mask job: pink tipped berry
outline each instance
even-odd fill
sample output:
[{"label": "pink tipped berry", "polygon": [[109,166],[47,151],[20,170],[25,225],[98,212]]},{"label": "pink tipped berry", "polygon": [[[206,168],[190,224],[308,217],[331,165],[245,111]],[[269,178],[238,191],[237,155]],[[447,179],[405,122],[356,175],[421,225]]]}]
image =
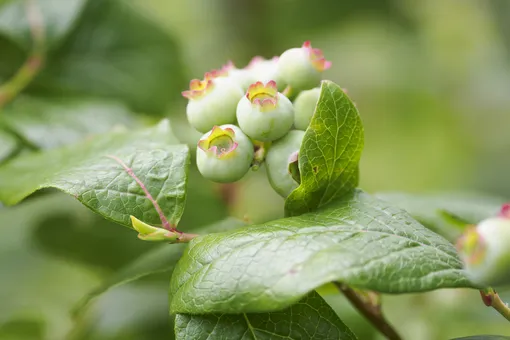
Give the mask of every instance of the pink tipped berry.
[{"label": "pink tipped berry", "polygon": [[303,131],[307,129],[310,123],[316,107],[320,94],[320,88],[314,88],[314,89],[302,91],[296,98],[294,102],[295,118],[294,124],[296,129],[303,130]]},{"label": "pink tipped berry", "polygon": [[226,74],[226,76],[241,87],[243,91],[246,91],[250,85],[256,81],[256,80],[252,72],[248,68],[240,69],[237,68],[231,60],[227,64],[222,67],[222,69]]},{"label": "pink tipped berry", "polygon": [[277,90],[275,81],[270,81],[264,85],[261,81],[251,85],[246,94],[239,102],[237,108],[237,119],[240,127],[250,138],[260,141],[273,141],[282,137],[291,129],[294,121],[294,110],[291,101]]},{"label": "pink tipped berry", "polygon": [[510,283],[510,218],[505,212],[505,207],[503,207],[500,216],[487,219],[481,222],[475,227],[468,228],[457,243],[457,248],[465,265],[465,268],[469,278],[476,284],[490,286],[496,286]]},{"label": "pink tipped berry", "polygon": [[331,62],[326,60],[321,50],[313,48],[308,40],[299,48],[292,48],[284,52],[280,57],[278,64],[278,70],[279,74],[288,85],[297,90],[303,90],[310,89],[318,85],[322,77],[322,72],[330,68],[331,66]]},{"label": "pink tipped berry", "polygon": [[287,85],[284,80],[279,73],[278,64],[279,57],[276,56],[270,59],[265,59],[259,56],[255,56],[249,63],[245,68],[250,74],[252,79],[253,79],[252,83],[259,82],[266,83],[272,80],[276,83],[279,91],[283,91]]},{"label": "pink tipped berry", "polygon": [[297,174],[292,173],[294,163],[296,163],[303,138],[305,133],[299,130],[292,130],[283,138],[273,143],[266,156],[266,168],[269,181],[274,190],[280,195],[285,198],[295,189],[300,185],[296,180]]},{"label": "pink tipped berry", "polygon": [[197,152],[197,167],[201,174],[206,178],[212,181],[223,183],[235,182],[243,177],[248,171],[252,163],[254,152],[254,148],[252,143],[248,137],[236,126],[227,124],[228,125],[214,126],[212,130],[203,135],[198,143]]},{"label": "pink tipped berry", "polygon": [[235,121],[236,106],[239,100],[243,95],[243,91],[240,86],[228,78],[224,76],[226,74],[221,70],[216,70],[205,74],[204,80],[193,79],[190,83],[190,90],[182,92],[183,96],[189,99],[186,110],[188,121],[194,128],[200,132],[205,132],[210,130],[213,126],[218,125],[232,123]]}]

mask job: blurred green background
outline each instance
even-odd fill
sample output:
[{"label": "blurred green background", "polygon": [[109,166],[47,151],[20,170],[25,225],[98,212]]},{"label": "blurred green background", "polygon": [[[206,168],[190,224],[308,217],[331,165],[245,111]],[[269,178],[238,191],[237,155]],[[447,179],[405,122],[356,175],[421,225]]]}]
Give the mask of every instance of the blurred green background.
[{"label": "blurred green background", "polygon": [[[505,0],[360,0],[356,1],[322,0],[179,0],[38,0],[48,26],[48,63],[24,93],[0,111],[0,164],[26,153],[67,145],[120,126],[133,127],[170,117],[176,134],[185,142],[194,144],[199,136],[186,125],[184,110],[186,102],[180,95],[190,80],[231,60],[241,68],[255,55],[271,57],[310,39],[334,65],[324,76],[345,88],[360,110],[365,127],[365,147],[361,168],[361,187],[368,191],[478,191],[510,198],[510,2]],[[108,290],[79,315],[70,314],[80,299],[127,264],[156,246],[138,241],[134,232],[99,218],[66,195],[49,190],[35,194],[17,207],[0,207],[0,339],[109,339],[172,339],[167,303],[168,274],[156,275]],[[406,339],[442,339],[485,333],[510,335],[510,326],[497,313],[483,306],[476,291],[450,290],[417,295],[383,297],[388,318]],[[229,214],[256,222],[269,220],[283,215],[283,200],[273,193],[263,172],[251,173],[231,190],[226,201],[224,192],[191,171],[188,206],[180,228],[201,226],[219,220]],[[30,38],[18,0],[0,0],[0,84],[10,78],[24,61],[30,47]],[[360,339],[380,339],[373,329],[346,304],[342,297],[334,294],[325,296]],[[502,296],[510,301],[509,292]]]}]

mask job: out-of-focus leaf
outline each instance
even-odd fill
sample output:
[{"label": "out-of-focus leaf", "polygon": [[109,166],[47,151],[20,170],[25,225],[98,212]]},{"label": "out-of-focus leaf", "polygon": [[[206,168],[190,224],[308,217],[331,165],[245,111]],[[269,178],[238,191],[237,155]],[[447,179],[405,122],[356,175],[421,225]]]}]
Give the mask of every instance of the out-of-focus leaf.
[{"label": "out-of-focus leaf", "polygon": [[175,144],[175,139],[171,133],[169,123],[165,120],[156,126],[138,131],[111,133],[71,146],[19,157],[0,168],[0,201],[8,205],[15,204],[38,189],[49,187],[56,188],[74,196],[84,205],[108,219],[126,226],[131,226],[129,216],[132,215],[147,223],[156,225],[161,223],[159,216],[150,199],[146,196],[141,187],[122,165],[121,160],[137,176],[166,215],[171,223],[176,225],[179,221],[184,209],[186,195],[187,169],[189,161],[189,151],[187,146]]},{"label": "out-of-focus leaf", "polygon": [[[170,245],[164,244],[142,255],[137,259],[120,270],[109,278],[99,287],[87,295],[79,304],[76,309],[79,312],[82,308],[88,304],[90,300],[112,288],[147,276],[159,273],[166,273],[171,274],[184,249],[184,245]],[[224,220],[199,229],[200,233],[206,234],[210,232],[221,232],[235,229],[244,225],[243,222],[233,218],[228,218]]]},{"label": "out-of-focus leaf", "polygon": [[282,311],[268,313],[246,314],[227,314],[193,315],[177,314],[175,322],[176,338],[185,340],[248,339],[254,340],[277,339],[315,339],[319,340],[326,339],[353,340],[358,339],[339,318],[327,303],[316,292],[312,292],[297,303]]},{"label": "out-of-focus leaf", "polygon": [[182,313],[186,314],[264,312],[286,308],[299,300],[309,292],[326,283],[338,280],[354,287],[389,293],[410,293],[452,287],[473,287],[462,270],[462,263],[452,245],[441,237],[419,224],[404,211],[393,207],[360,191],[357,191],[315,212],[274,221],[229,232],[201,236],[193,240],[175,268],[170,287],[172,313]]},{"label": "out-of-focus leaf", "polygon": [[179,98],[181,90],[186,84],[177,46],[174,39],[134,8],[129,2],[114,0],[89,0],[76,26],[60,48],[50,55],[44,70],[38,77],[29,91],[57,97],[72,95],[98,96],[118,99],[128,104],[131,109],[144,112],[162,114],[171,101]]},{"label": "out-of-focus leaf", "polygon": [[451,339],[454,340],[509,340],[510,338],[510,337],[506,336],[496,335],[479,335],[475,336],[471,336],[459,338]]},{"label": "out-of-focus leaf", "polygon": [[[32,46],[32,41],[31,26],[36,27],[40,24],[44,33],[45,44],[50,48],[54,47],[65,37],[76,22],[87,1],[88,0],[11,0],[4,3],[0,3],[0,35],[4,35],[26,50],[30,50]],[[28,22],[31,14],[33,23]]]},{"label": "out-of-focus leaf", "polygon": [[65,259],[47,255],[31,242],[31,234],[41,220],[53,215],[63,213],[80,205],[68,200],[62,200],[62,195],[47,195],[43,197],[35,198],[19,206],[0,209],[0,226],[2,237],[0,237],[0,290],[0,325],[21,319],[26,320],[37,320],[43,323],[44,339],[63,339],[72,322],[69,312],[75,302],[98,283],[97,273],[91,271]]},{"label": "out-of-focus leaf", "polygon": [[10,130],[14,131],[26,142],[35,147],[44,149],[57,147],[76,142],[93,135],[107,132],[114,128],[130,128],[134,126],[134,118],[132,113],[122,104],[110,101],[93,99],[71,99],[49,100],[24,96],[17,99],[4,110],[4,114],[0,118],[0,124],[5,124]]},{"label": "out-of-focus leaf", "polygon": [[339,86],[329,81],[323,81],[317,106],[311,122],[305,133],[299,154],[299,170],[301,178],[300,186],[291,193],[285,202],[286,215],[293,216],[314,210],[351,191],[357,187],[359,179],[359,162],[363,146],[363,126],[356,107]]},{"label": "out-of-focus leaf", "polygon": [[44,323],[36,319],[37,318],[31,319],[24,318],[16,319],[16,318],[0,325],[0,339],[5,340],[35,340],[44,339]]},{"label": "out-of-focus leaf", "polygon": [[432,230],[452,241],[459,237],[462,232],[462,228],[458,225],[464,221],[468,224],[477,224],[482,220],[497,215],[500,209],[502,204],[509,200],[500,197],[471,193],[447,193],[425,194],[416,194],[390,192],[386,193],[378,193],[376,196],[397,206],[409,212],[413,217]]},{"label": "out-of-focus leaf", "polygon": [[117,225],[90,211],[68,196],[61,194],[62,201],[68,208],[63,212],[56,212],[49,216],[40,218],[30,237],[35,245],[48,254],[84,265],[100,268],[109,272],[117,270],[135,259],[142,254],[153,249],[157,245],[147,242],[140,242],[135,231],[128,230],[119,230]]},{"label": "out-of-focus leaf", "polygon": [[0,164],[14,154],[19,148],[19,144],[17,138],[11,134],[0,129]]},{"label": "out-of-focus leaf", "polygon": [[168,302],[165,295],[168,284],[168,275],[157,275],[149,281],[130,284],[115,288],[98,298],[85,313],[78,317],[72,332],[66,336],[66,340],[174,340],[173,323],[168,316]]}]

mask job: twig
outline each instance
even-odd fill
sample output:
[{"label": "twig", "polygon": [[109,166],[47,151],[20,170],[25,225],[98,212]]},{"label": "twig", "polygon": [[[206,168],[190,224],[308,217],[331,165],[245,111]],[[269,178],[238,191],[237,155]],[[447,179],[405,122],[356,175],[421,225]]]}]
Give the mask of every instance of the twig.
[{"label": "twig", "polygon": [[33,47],[27,59],[14,75],[13,77],[0,87],[0,109],[6,104],[16,97],[18,94],[24,90],[40,71],[44,62],[45,56],[45,30],[42,16],[36,0],[25,0],[27,20],[30,26],[31,34],[33,42]]},{"label": "twig", "polygon": [[379,304],[376,304],[372,301],[368,301],[351,288],[344,284],[337,282],[333,282],[337,287],[357,310],[372,323],[374,327],[382,333],[388,340],[400,340],[402,339],[396,331],[388,322],[383,315]]},{"label": "twig", "polygon": [[510,322],[510,309],[507,303],[503,302],[498,293],[492,288],[488,288],[487,290],[479,290],[483,301],[486,306],[494,308],[498,312],[506,319]]}]

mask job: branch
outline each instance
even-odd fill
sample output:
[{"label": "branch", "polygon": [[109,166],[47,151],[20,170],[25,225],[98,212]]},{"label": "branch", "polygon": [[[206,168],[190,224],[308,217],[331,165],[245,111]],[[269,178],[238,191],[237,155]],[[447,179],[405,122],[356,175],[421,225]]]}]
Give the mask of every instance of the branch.
[{"label": "branch", "polygon": [[379,303],[375,302],[369,297],[364,297],[348,286],[339,282],[333,282],[336,286],[345,296],[354,307],[378,330],[389,340],[400,340],[402,339],[393,327],[387,321],[382,313]]},{"label": "branch", "polygon": [[13,77],[0,87],[0,109],[22,92],[41,70],[45,57],[45,30],[42,16],[36,0],[26,0],[25,4],[26,10],[27,20],[30,26],[30,29],[33,42],[33,47],[27,59],[14,75]]},{"label": "branch", "polygon": [[489,307],[492,307],[498,312],[506,319],[510,322],[510,309],[507,303],[503,302],[498,293],[492,288],[488,288],[487,290],[480,290],[481,297],[485,305]]}]

